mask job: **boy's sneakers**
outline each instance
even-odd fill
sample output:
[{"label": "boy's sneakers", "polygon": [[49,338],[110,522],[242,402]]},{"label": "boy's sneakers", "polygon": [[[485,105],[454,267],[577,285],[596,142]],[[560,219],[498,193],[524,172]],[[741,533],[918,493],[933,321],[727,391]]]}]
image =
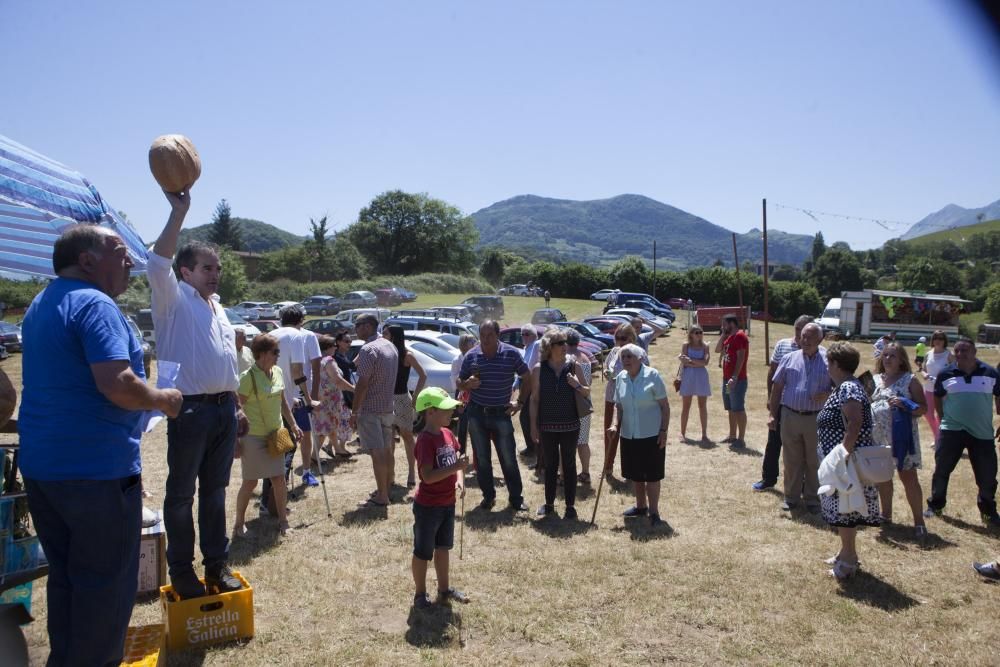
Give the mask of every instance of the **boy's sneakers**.
[{"label": "boy's sneakers", "polygon": [[312,473],[311,471],[306,471],[302,476],[302,480],[305,485],[309,487],[315,487],[319,485],[318,481]]},{"label": "boy's sneakers", "polygon": [[461,591],[453,587],[447,589],[442,591],[438,590],[438,602],[445,603],[451,600],[464,604],[470,601],[468,596]]},{"label": "boy's sneakers", "polygon": [[937,516],[941,516],[944,512],[941,510],[936,510],[929,507],[923,511],[923,516],[926,518],[933,518]]},{"label": "boy's sneakers", "polygon": [[426,609],[432,607],[432,602],[429,596],[425,593],[418,593],[414,596],[413,605],[418,609]]}]

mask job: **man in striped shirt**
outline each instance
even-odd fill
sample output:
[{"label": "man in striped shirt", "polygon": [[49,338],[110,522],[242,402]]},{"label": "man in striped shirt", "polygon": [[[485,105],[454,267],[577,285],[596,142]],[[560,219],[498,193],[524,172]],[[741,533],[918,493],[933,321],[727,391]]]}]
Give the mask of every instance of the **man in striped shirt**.
[{"label": "man in striped shirt", "polygon": [[[780,422],[778,428],[768,430],[768,438],[763,459],[761,480],[751,485],[754,491],[763,491],[776,485],[779,474],[779,462],[781,449]],[[800,349],[799,343],[802,329],[807,324],[813,322],[813,317],[806,315],[802,315],[794,321],[794,337],[779,340],[775,346],[770,361],[767,381],[768,401],[771,395],[774,374],[782,358],[791,353]]]},{"label": "man in striped shirt", "polygon": [[398,363],[398,353],[393,343],[378,335],[378,320],[373,314],[362,314],[355,321],[356,334],[360,338],[367,341],[359,351],[356,361],[358,373],[358,381],[355,388],[350,423],[351,427],[357,429],[361,447],[371,454],[376,485],[376,493],[365,503],[379,507],[387,507],[390,501],[389,494],[394,472],[393,447],[394,389]]},{"label": "man in striped shirt", "polygon": [[[463,362],[457,389],[471,392],[471,399],[466,409],[469,430],[476,459],[477,480],[484,497],[479,507],[487,511],[493,507],[496,493],[494,485],[490,440],[491,436],[495,438],[497,451],[509,495],[510,507],[517,511],[527,511],[522,494],[523,487],[517,460],[512,415],[524,408],[525,401],[531,392],[532,386],[530,371],[518,349],[499,340],[499,326],[495,321],[487,320],[480,325],[480,344],[468,352]],[[521,378],[517,401],[511,401],[512,387],[515,376]]]},{"label": "man in striped shirt", "polygon": [[818,482],[817,417],[833,386],[828,371],[826,351],[819,346],[823,336],[821,327],[814,322],[804,326],[800,335],[800,349],[784,356],[775,371],[769,405],[770,418],[768,424],[769,429],[779,429],[784,455],[784,499],[782,509],[789,510],[795,507],[803,496],[808,509],[814,512],[819,512]]}]

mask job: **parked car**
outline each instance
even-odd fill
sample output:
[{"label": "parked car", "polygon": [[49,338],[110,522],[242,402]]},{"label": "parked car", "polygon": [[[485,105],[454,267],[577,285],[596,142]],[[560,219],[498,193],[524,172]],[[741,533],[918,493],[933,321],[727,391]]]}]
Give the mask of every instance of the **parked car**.
[{"label": "parked car", "polygon": [[307,315],[317,315],[326,316],[338,312],[342,309],[342,303],[339,297],[328,295],[315,295],[305,299],[302,303]]},{"label": "parked car", "polygon": [[16,325],[4,321],[0,321],[0,340],[9,352],[19,352],[23,350],[21,329]]},{"label": "parked car", "polygon": [[374,293],[379,306],[393,306],[401,304],[403,300],[402,296],[390,288],[383,288],[381,289],[376,289]]},{"label": "parked car", "polygon": [[659,318],[647,310],[639,308],[615,308],[607,311],[605,314],[612,315],[619,314],[631,317],[638,317],[646,323],[651,324],[656,327],[662,329],[669,329],[671,325],[669,321],[663,318]]},{"label": "parked car", "polygon": [[278,309],[272,304],[262,301],[245,301],[231,308],[245,319],[279,319]]},{"label": "parked car", "polygon": [[[603,333],[608,333],[613,334],[616,329],[623,324],[628,324],[631,318],[621,315],[610,315],[612,316],[589,317],[584,319],[584,322],[592,325],[597,328]],[[644,324],[642,333],[648,333],[653,331],[652,327]]]},{"label": "parked car", "polygon": [[452,317],[458,320],[461,320],[473,322],[475,321],[475,316],[474,312],[470,307],[464,306],[449,306],[445,307],[434,307],[429,310],[431,310],[447,317]]},{"label": "parked car", "polygon": [[[425,387],[439,387],[445,390],[450,395],[454,395],[455,387],[451,377],[451,364],[454,357],[444,350],[416,341],[407,341],[405,345],[407,350],[411,352],[426,374]],[[348,358],[354,360],[365,341],[359,340],[354,340],[348,353]],[[407,385],[408,390],[412,392],[416,388],[417,378],[416,373],[410,373]]]},{"label": "parked car", "polygon": [[501,289],[499,292],[501,295],[520,296],[529,296],[530,290],[526,284],[514,284]]},{"label": "parked car", "polygon": [[225,308],[225,312],[230,323],[233,327],[242,326],[246,335],[246,340],[249,345],[256,336],[261,334],[260,330],[232,308]]},{"label": "parked car", "polygon": [[279,311],[280,315],[280,310],[288,306],[302,306],[303,304],[299,302],[295,301],[279,301],[272,304],[275,310]]},{"label": "parked car", "polygon": [[611,289],[602,289],[590,295],[590,300],[606,301],[608,298],[615,290]]},{"label": "parked car", "polygon": [[151,345],[155,350],[155,331],[151,313],[151,309],[141,309],[136,314],[135,319],[141,331],[141,336],[143,340]]},{"label": "parked car", "polygon": [[505,316],[503,297],[494,295],[477,295],[469,297],[462,302],[463,305],[476,305],[483,309],[485,317],[492,319],[501,319]]},{"label": "parked car", "polygon": [[390,289],[394,292],[400,297],[403,302],[411,302],[417,300],[417,295],[415,292],[399,287],[391,287]]},{"label": "parked car", "polygon": [[358,316],[364,314],[370,314],[375,316],[379,322],[383,322],[391,316],[391,312],[387,309],[374,307],[363,307],[340,311],[334,317],[334,319],[353,323]]},{"label": "parked car", "polygon": [[665,309],[660,306],[649,301],[636,299],[626,301],[618,307],[631,308],[640,308],[648,311],[657,316],[672,322],[676,318],[672,309]]},{"label": "parked car", "polygon": [[[665,313],[664,317],[672,322],[675,318],[675,314],[670,306],[659,301],[650,295],[643,293],[630,293],[622,292],[616,294],[614,301],[616,306],[622,307],[626,307],[627,302],[634,301],[643,301],[656,308],[656,309]],[[642,306],[648,310],[652,310],[650,307]]]},{"label": "parked car", "polygon": [[609,348],[614,346],[614,336],[603,332],[592,324],[586,322],[574,321],[561,321],[556,323],[557,326],[573,329],[582,337],[592,339],[600,342]]},{"label": "parked car", "polygon": [[688,306],[688,300],[683,298],[674,297],[672,298],[668,298],[665,303],[673,309],[678,310],[687,310]]},{"label": "parked car", "polygon": [[378,305],[378,300],[375,294],[369,291],[353,291],[344,295],[341,301],[344,308],[356,308],[373,307]]},{"label": "parked car", "polygon": [[5,346],[1,343],[0,344],[0,360],[4,360],[8,358],[9,358],[10,355],[7,350]]},{"label": "parked car", "polygon": [[556,308],[544,308],[536,311],[532,316],[531,320],[532,324],[551,324],[557,322],[565,321],[567,319],[564,313],[560,310]]},{"label": "parked car", "polygon": [[[502,329],[499,335],[499,340],[514,346],[523,350],[524,346],[520,325],[515,327],[506,327]],[[595,359],[600,360],[606,355],[606,350],[600,345],[596,345],[592,342],[581,340],[578,348],[586,352]],[[545,331],[548,327],[540,325],[534,325],[539,339],[544,335]]]},{"label": "parked car", "polygon": [[452,349],[457,351],[459,348],[459,339],[460,335],[450,333],[427,330],[408,329],[404,331],[404,336],[407,340],[411,340],[425,342],[444,349]]},{"label": "parked car", "polygon": [[342,331],[346,331],[353,335],[355,332],[355,326],[352,321],[330,318],[317,318],[306,321],[303,325],[303,328],[318,335],[334,335]]},{"label": "parked car", "polygon": [[435,331],[459,335],[467,332],[479,339],[479,326],[474,323],[443,316],[404,315],[397,313],[385,321],[384,325],[396,324],[407,330],[418,330]]},{"label": "parked car", "polygon": [[258,329],[262,333],[269,333],[281,326],[280,321],[276,320],[248,320],[247,322]]},{"label": "parked car", "polygon": [[126,315],[126,318],[135,335],[139,338],[143,353],[143,363],[145,376],[148,380],[150,376],[152,358],[153,354],[151,345],[143,340],[141,331],[135,319],[130,316]]}]

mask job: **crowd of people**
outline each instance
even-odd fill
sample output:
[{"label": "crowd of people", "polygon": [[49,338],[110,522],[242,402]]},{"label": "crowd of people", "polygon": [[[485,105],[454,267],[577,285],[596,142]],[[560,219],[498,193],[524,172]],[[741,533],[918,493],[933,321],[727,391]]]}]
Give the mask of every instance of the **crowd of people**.
[{"label": "crowd of people", "polygon": [[[465,497],[466,435],[471,441],[480,512],[492,511],[497,501],[491,457],[496,450],[511,512],[527,511],[515,437],[514,415],[545,486],[539,521],[553,515],[561,483],[565,519],[576,520],[576,486],[589,483],[593,361],[579,347],[579,334],[552,326],[538,339],[534,325],[522,326],[523,350],[501,341],[497,321],[482,322],[479,340],[463,336],[453,372],[457,395],[424,385],[426,374],[404,344],[403,331],[363,314],[354,323],[362,344],[354,361],[349,360],[350,335],[317,336],[303,330],[304,312],[296,305],[281,310],[281,327],[246,344],[245,336],[230,324],[216,296],[222,267],[215,249],[196,242],[177,247],[190,195],[167,193],[171,214],[150,255],[148,270],[159,358],[179,365],[173,388],[146,384],[140,344],[113,299],[126,289],[132,264],[121,238],[106,228],[81,224],[64,233],[55,244],[53,263],[58,278],[34,300],[24,320],[23,391],[20,416],[21,464],[33,521],[50,566],[47,588],[51,663],[114,664],[119,662],[136,591],[142,504],[140,438],[151,410],[167,416],[167,480],[163,509],[170,583],[178,597],[188,599],[243,587],[228,565],[230,541],[246,535],[246,513],[259,480],[264,480],[260,510],[275,516],[280,533],[288,533],[287,481],[298,449],[302,485],[315,486],[323,472],[319,451],[340,459],[354,456],[346,447],[356,431],[360,450],[371,457],[375,489],[362,504],[376,512],[392,503],[397,433],[405,449],[413,495],[414,539],[411,565],[417,609],[433,604],[426,590],[426,569],[434,562],[439,602],[469,600],[449,582],[448,559],[454,540],[456,501]],[[1000,413],[1000,373],[977,358],[974,342],[960,338],[949,351],[947,336],[937,331],[914,369],[903,346],[893,340],[880,341],[872,392],[856,376],[861,353],[842,341],[823,347],[823,330],[807,316],[798,318],[794,336],[775,345],[767,380],[768,438],[757,492],[771,489],[783,474],[782,510],[818,514],[840,535],[839,551],[828,561],[837,580],[849,579],[860,567],[856,529],[893,521],[893,477],[898,475],[913,517],[915,539],[927,538],[926,520],[944,512],[950,475],[967,451],[978,488],[977,504],[987,525],[1000,527],[996,506],[997,468],[993,412]],[[615,329],[615,345],[604,360],[604,476],[612,475],[619,448],[621,476],[632,483],[636,503],[623,513],[629,522],[644,516],[653,530],[670,530],[660,507],[671,412],[667,384],[648,356],[651,340],[636,320]],[[725,317],[716,351],[722,371],[717,385],[729,420],[726,441],[735,452],[746,448],[749,340],[734,315]],[[686,442],[691,407],[697,397],[701,440],[709,440],[707,400],[712,395],[711,352],[700,327],[692,326],[681,349],[674,385],[682,400],[680,440]],[[917,421],[926,416],[935,436],[935,468],[925,508],[916,470],[921,466]],[[878,483],[860,482],[859,450],[891,447],[896,474]],[[225,504],[233,460],[239,460],[242,474],[232,532],[227,531]],[[197,491],[202,577],[195,570],[194,496]],[[975,563],[980,575],[1000,580],[1000,565]],[[416,392],[408,392],[410,373],[417,374]]]}]

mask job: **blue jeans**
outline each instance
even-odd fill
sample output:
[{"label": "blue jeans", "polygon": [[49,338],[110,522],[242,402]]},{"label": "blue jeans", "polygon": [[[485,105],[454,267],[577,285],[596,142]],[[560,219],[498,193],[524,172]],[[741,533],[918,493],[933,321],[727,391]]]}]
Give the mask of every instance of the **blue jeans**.
[{"label": "blue jeans", "polygon": [[519,505],[523,500],[522,492],[523,488],[517,460],[513,426],[511,417],[503,412],[504,408],[489,408],[470,402],[466,409],[468,416],[468,427],[476,460],[476,468],[477,480],[485,500],[494,500],[496,495],[492,466],[491,447],[491,434],[496,440],[496,449],[509,495],[511,505]]},{"label": "blue jeans", "polygon": [[164,521],[167,534],[167,561],[171,577],[192,571],[194,558],[194,529],[192,511],[196,482],[198,486],[200,546],[206,570],[224,565],[228,559],[229,544],[225,515],[226,489],[229,483],[235,447],[237,426],[235,402],[231,395],[223,403],[183,401],[180,416],[168,420],[168,473],[164,503]]},{"label": "blue jeans", "polygon": [[49,564],[49,572],[46,590],[50,647],[49,666],[69,664],[92,665],[118,665],[122,662],[124,641],[137,592],[142,508],[140,475],[115,480],[41,481],[26,479],[25,483],[32,520]]}]

